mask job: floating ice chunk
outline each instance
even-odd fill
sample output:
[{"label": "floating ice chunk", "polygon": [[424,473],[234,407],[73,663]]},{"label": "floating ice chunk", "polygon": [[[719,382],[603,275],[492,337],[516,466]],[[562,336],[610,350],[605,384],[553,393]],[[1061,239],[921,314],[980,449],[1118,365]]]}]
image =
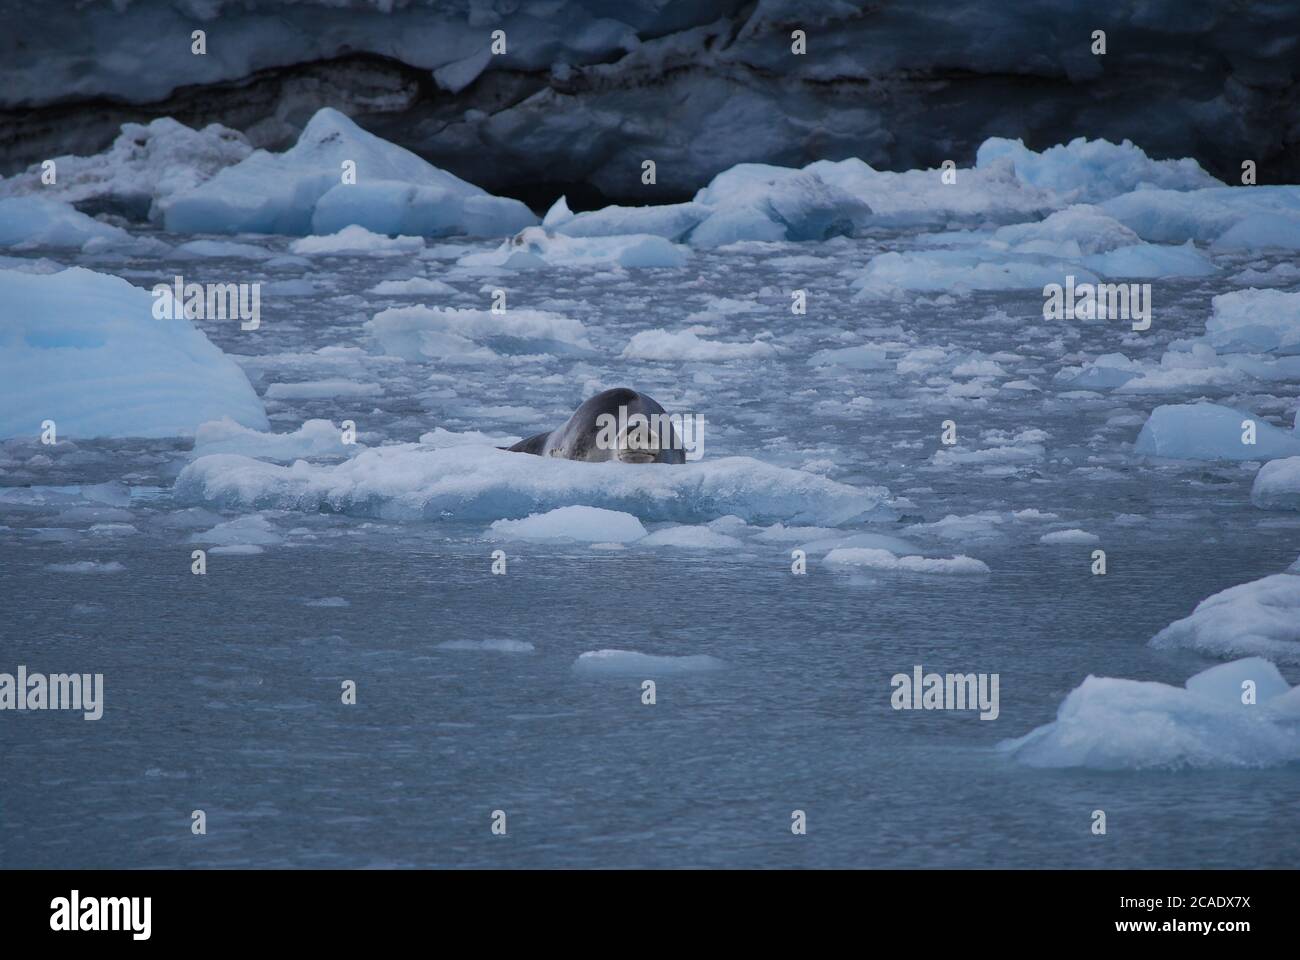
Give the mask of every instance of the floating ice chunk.
[{"label": "floating ice chunk", "polygon": [[672,268],[684,266],[691,256],[689,249],[658,236],[643,234],[612,236],[576,237],[548,234],[541,228],[528,228],[503,243],[497,250],[484,253],[471,253],[460,258],[458,265],[465,267],[494,267],[510,269],[538,269],[556,266],[586,267],[615,266],[626,268]]},{"label": "floating ice chunk", "polygon": [[1089,140],[1081,137],[1039,152],[1028,149],[1022,141],[994,137],[985,141],[977,150],[976,166],[979,170],[1004,159],[1012,163],[1015,176],[1024,183],[1053,193],[1059,201],[1097,203],[1145,185],[1174,190],[1189,190],[1223,186],[1191,159],[1153,160],[1128,140],[1116,145],[1104,139]]},{"label": "floating ice chunk", "polygon": [[1042,444],[1036,443],[1002,445],[976,450],[967,450],[944,448],[935,451],[930,458],[931,462],[937,466],[970,465],[1005,465],[1029,463],[1042,460],[1046,451]]},{"label": "floating ice chunk", "polygon": [[382,234],[406,234],[424,237],[440,237],[460,234],[485,237],[510,235],[538,222],[535,216],[521,201],[479,193],[467,193],[466,189],[479,190],[463,182],[453,187],[421,185],[389,180],[335,185],[317,201],[311,219],[312,232],[329,233],[354,224]]},{"label": "floating ice chunk", "polygon": [[[1286,248],[1295,243],[1295,233],[1300,227],[1300,188],[1293,186],[1240,186],[1211,188],[1191,191],[1144,189],[1118,196],[1102,204],[1102,209],[1134,230],[1145,240],[1163,243],[1180,243],[1191,240],[1220,249],[1254,248],[1266,244]],[[1286,233],[1289,225],[1290,236],[1276,236],[1279,230]]]},{"label": "floating ice chunk", "polygon": [[495,358],[497,352],[519,354],[551,353],[572,354],[592,350],[581,321],[545,311],[517,309],[502,314],[486,310],[413,306],[385,309],[365,324],[364,329],[378,341],[385,353],[408,360],[449,359],[469,362]]},{"label": "floating ice chunk", "polygon": [[844,348],[820,350],[809,359],[808,364],[815,366],[835,366],[849,369],[868,370],[887,369],[894,365],[888,360],[886,350],[865,345]]},{"label": "floating ice chunk", "polygon": [[561,225],[570,221],[575,216],[567,204],[567,196],[563,195],[554,202],[542,220],[541,226],[549,231],[553,231]]},{"label": "floating ice chunk", "polygon": [[832,565],[843,565],[878,570],[934,574],[965,575],[990,573],[989,567],[982,561],[962,554],[951,558],[930,558],[919,556],[897,556],[888,550],[859,547],[834,548],[825,557],[823,562]]},{"label": "floating ice chunk", "polygon": [[289,433],[280,434],[249,429],[224,416],[221,420],[200,424],[195,433],[194,457],[222,453],[233,453],[281,461],[290,461],[302,457],[351,456],[365,447],[359,443],[343,444],[343,430],[330,420],[317,419],[308,420],[298,429]]},{"label": "floating ice chunk", "polygon": [[380,256],[409,255],[422,249],[425,243],[420,236],[404,236],[390,237],[370,231],[361,225],[344,226],[336,232],[325,236],[308,236],[293,242],[289,247],[293,253],[303,255],[375,255]]},{"label": "floating ice chunk", "polygon": [[495,519],[525,516],[563,506],[586,505],[631,513],[644,521],[700,522],[733,513],[750,523],[760,520],[835,526],[881,512],[888,493],[883,487],[854,487],[806,472],[769,465],[744,456],[675,465],[590,463],[538,457],[470,445],[432,450],[412,443],[367,449],[337,466],[301,461],[282,467],[239,455],[212,455],[193,460],[176,479],[175,494],[182,501],[253,509],[332,510],[357,515],[396,519]]},{"label": "floating ice chunk", "polygon": [[992,235],[993,241],[1007,244],[1019,252],[1043,254],[1056,257],[1071,258],[1108,252],[1117,248],[1138,244],[1141,240],[1136,233],[1094,205],[1078,204],[1053,213],[1039,222],[1013,224],[998,228]]},{"label": "floating ice chunk", "polygon": [[375,294],[389,296],[453,295],[457,292],[455,288],[443,281],[421,277],[414,277],[406,280],[385,280],[370,288],[369,292]]},{"label": "floating ice chunk", "polygon": [[274,545],[283,542],[283,538],[266,518],[260,514],[253,514],[218,524],[209,531],[193,534],[190,538],[191,542],[207,544],[215,546],[253,545]]},{"label": "floating ice chunk", "polygon": [[[481,189],[435,167],[414,154],[365,131],[335,109],[323,108],[312,117],[294,146],[280,155],[258,150],[194,188],[175,195],[163,214],[168,231],[184,233],[228,233],[251,232],[305,235],[315,230],[336,230],[353,223],[381,233],[400,233],[403,226],[422,234],[426,228],[433,234],[481,232],[486,235],[509,233],[537,220],[520,203],[489,195]],[[344,162],[354,162],[358,177],[357,184],[340,183]]]},{"label": "floating ice chunk", "polygon": [[117,573],[125,570],[125,566],[118,561],[100,561],[88,560],[62,563],[47,564],[46,569],[54,572],[80,574],[94,574]]},{"label": "floating ice chunk", "polygon": [[1300,510],[1300,456],[1292,456],[1282,459],[1272,460],[1264,465],[1256,475],[1251,489],[1251,500],[1255,506],[1266,509]]},{"label": "floating ice chunk", "polygon": [[[1280,429],[1248,413],[1221,405],[1203,403],[1162,405],[1155,408],[1139,434],[1134,449],[1137,454],[1174,459],[1214,460],[1258,460],[1300,455],[1300,436]],[[1255,424],[1255,444],[1243,443],[1247,422]]]},{"label": "floating ice chunk", "polygon": [[1215,191],[1139,190],[1118,196],[1103,203],[1101,209],[1129,227],[1145,240],[1160,243],[1181,243],[1190,240],[1205,244],[1210,243],[1242,217],[1241,213],[1224,203],[1211,199]]},{"label": "floating ice chunk", "polygon": [[[884,534],[871,533],[843,534],[833,534],[828,531],[829,535],[823,536],[801,544],[800,548],[808,555],[844,548],[867,548],[875,550],[882,550],[898,555],[918,555],[922,553],[921,548],[908,540]],[[816,528],[785,528],[792,530],[802,529],[811,531]],[[767,539],[761,535],[757,539]]]},{"label": "floating ice chunk", "polygon": [[1256,250],[1270,248],[1294,250],[1300,249],[1300,216],[1290,213],[1259,212],[1247,215],[1230,227],[1214,241],[1213,247],[1217,250]]},{"label": "floating ice chunk", "polygon": [[834,537],[840,533],[832,528],[818,527],[789,527],[780,523],[776,523],[759,531],[753,538],[758,541],[780,543],[796,543],[819,537]]},{"label": "floating ice chunk", "polygon": [[692,203],[641,206],[637,207],[609,206],[599,210],[570,215],[563,220],[558,212],[554,220],[549,212],[542,225],[560,234],[573,237],[606,237],[626,235],[652,235],[674,242],[683,240],[695,227],[710,215],[710,209],[702,204]]},{"label": "floating ice chunk", "polygon": [[1061,282],[1066,275],[1074,275],[1076,284],[1097,282],[1097,277],[1085,269],[1073,264],[1036,257],[1011,255],[993,250],[938,250],[912,253],[887,252],[873,258],[853,284],[859,298],[895,296],[901,291],[965,293],[974,290],[1040,289],[1049,284]]},{"label": "floating ice chunk", "polygon": [[690,330],[670,332],[661,327],[636,333],[623,350],[621,357],[627,359],[706,361],[729,361],[745,359],[763,359],[776,355],[776,349],[772,344],[758,340],[746,343],[739,343],[705,340]]},{"label": "floating ice chunk", "polygon": [[[998,747],[1023,764],[1038,767],[1082,767],[1104,769],[1258,767],[1286,764],[1300,760],[1300,714],[1294,689],[1281,692],[1287,683],[1264,661],[1253,658],[1212,668],[1189,679],[1185,689],[1161,683],[1089,676],[1062,702],[1055,720],[1019,738],[1002,742]],[[1241,703],[1241,679],[1256,680],[1258,701],[1251,706]]]},{"label": "floating ice chunk", "polygon": [[0,487],[0,504],[36,507],[60,507],[69,503],[90,503],[117,506],[129,506],[132,498],[131,488],[115,481],[101,484],[53,486],[34,485],[27,487]]},{"label": "floating ice chunk", "polygon": [[1189,241],[1181,246],[1144,243],[1121,247],[1083,258],[1082,262],[1090,269],[1110,278],[1153,278],[1207,276],[1218,271],[1213,263]]},{"label": "floating ice chunk", "polygon": [[803,169],[868,204],[872,212],[871,225],[907,226],[924,224],[945,225],[955,221],[999,223],[1022,221],[1040,216],[1060,203],[1050,194],[1017,180],[1011,160],[986,163],[982,169],[964,169],[957,171],[956,182],[943,182],[941,169],[898,172],[876,171],[860,159],[850,158],[842,161],[816,161]]},{"label": "floating ice chunk", "polygon": [[638,546],[661,547],[669,547],[685,549],[735,549],[743,547],[743,542],[737,538],[715,531],[708,526],[682,525],[658,530],[638,541]]},{"label": "floating ice chunk", "polygon": [[130,235],[119,227],[98,221],[76,210],[69,204],[46,198],[30,196],[0,198],[0,247],[29,248],[82,248],[90,241],[97,240],[115,243],[127,243],[131,241]]},{"label": "floating ice chunk", "polygon": [[1011,515],[1015,520],[1025,522],[1040,520],[1048,521],[1058,519],[1058,514],[1042,511],[1036,508],[1027,508],[1025,509],[1013,511]]},{"label": "floating ice chunk", "polygon": [[1254,378],[1265,380],[1289,380],[1300,376],[1300,363],[1293,356],[1272,360],[1239,354],[1219,357],[1214,348],[1202,339],[1177,342],[1174,349],[1166,350],[1157,366],[1145,363],[1141,374],[1115,389],[1118,394],[1140,394],[1180,393],[1230,387]]},{"label": "floating ice chunk", "polygon": [[1091,544],[1100,542],[1100,538],[1096,535],[1078,528],[1072,528],[1063,530],[1052,531],[1041,536],[1038,542],[1049,545],[1076,545]]},{"label": "floating ice chunk", "polygon": [[696,194],[693,202],[713,210],[690,234],[691,246],[710,248],[745,240],[824,240],[843,235],[850,236],[870,223],[871,209],[864,201],[826,182],[815,173],[762,164],[742,163],[722,172]]},{"label": "floating ice chunk", "polygon": [[995,512],[988,511],[969,515],[958,515],[950,514],[938,521],[914,524],[907,528],[910,533],[934,536],[947,540],[974,541],[997,539],[1001,536],[997,528],[1005,521],[1002,516]]},{"label": "floating ice chunk", "polygon": [[725,664],[719,659],[706,655],[666,656],[652,655],[626,650],[604,649],[582,653],[575,661],[574,668],[578,673],[590,676],[627,676],[642,677],[673,676],[715,671],[723,668]]},{"label": "floating ice chunk", "polygon": [[1212,303],[1213,314],[1206,324],[1206,339],[1218,352],[1235,352],[1272,353],[1286,355],[1300,354],[1300,292],[1248,289],[1214,296]]},{"label": "floating ice chunk", "polygon": [[476,431],[454,432],[437,426],[433,431],[422,434],[418,440],[421,444],[435,448],[442,448],[469,445],[479,445],[495,447],[508,447],[524,438],[513,435],[494,435]]},{"label": "floating ice chunk", "polygon": [[134,219],[161,220],[161,212],[173,195],[194,188],[225,167],[241,161],[253,151],[242,133],[215,123],[196,131],[167,116],[146,124],[126,123],[108,151],[94,156],[61,156],[56,158],[57,184],[45,185],[41,178],[42,169],[39,163],[6,180],[0,178],[0,197],[38,193],[97,212],[110,212]]},{"label": "floating ice chunk", "polygon": [[1192,613],[1162,629],[1150,642],[1153,647],[1168,649],[1189,649],[1206,655],[1224,658],[1252,655],[1267,657],[1278,662],[1300,664],[1300,575],[1282,573],[1230,587],[1201,601]]},{"label": "floating ice chunk", "polygon": [[346,598],[335,596],[313,598],[302,601],[304,606],[318,608],[340,608],[350,606],[350,602]]},{"label": "floating ice chunk", "polygon": [[515,520],[508,519],[495,521],[491,526],[490,533],[494,538],[527,540],[573,540],[591,543],[602,542],[626,542],[640,539],[646,536],[647,531],[640,521],[629,513],[587,506],[576,505],[563,507]]},{"label": "floating ice chunk", "polygon": [[732,515],[727,515],[711,521],[707,525],[709,529],[730,535],[747,533],[750,527],[742,518]]},{"label": "floating ice chunk", "polygon": [[1184,686],[1190,691],[1224,703],[1241,702],[1248,682],[1253,688],[1254,698],[1257,704],[1288,693],[1291,688],[1272,661],[1260,657],[1246,657],[1210,668],[1188,679]]},{"label": "floating ice chunk", "polygon": [[159,437],[191,435],[201,423],[226,416],[255,429],[268,429],[264,409],[243,371],[187,319],[157,320],[153,315],[154,300],[149,293],[119,278],[76,267],[46,275],[0,270],[0,301],[5,303],[6,319],[0,326],[0,437],[37,436],[43,420],[54,420],[60,437]]},{"label": "floating ice chunk", "polygon": [[1063,368],[1056,376],[1067,387],[1077,390],[1094,390],[1111,389],[1121,386],[1134,378],[1142,375],[1145,369],[1142,364],[1118,353],[1103,354],[1092,361],[1084,363],[1081,367]]},{"label": "floating ice chunk", "polygon": [[118,536],[139,533],[139,530],[134,525],[127,523],[98,523],[92,525],[88,531],[91,535],[100,536]]},{"label": "floating ice chunk", "polygon": [[377,396],[383,392],[381,385],[340,379],[269,384],[265,392],[265,398],[275,400],[350,398]]},{"label": "floating ice chunk", "polygon": [[200,258],[229,258],[259,260],[269,260],[277,255],[268,249],[251,244],[207,239],[183,242],[175,248],[174,252],[177,256]]},{"label": "floating ice chunk", "polygon": [[1000,365],[993,361],[976,356],[972,356],[954,366],[952,372],[954,377],[980,377],[1003,378],[1008,376],[1006,370]]},{"label": "floating ice chunk", "polygon": [[527,653],[532,652],[536,649],[531,642],[500,638],[476,641],[468,640],[458,640],[442,642],[437,645],[438,649],[457,651],[474,651],[508,653]]}]

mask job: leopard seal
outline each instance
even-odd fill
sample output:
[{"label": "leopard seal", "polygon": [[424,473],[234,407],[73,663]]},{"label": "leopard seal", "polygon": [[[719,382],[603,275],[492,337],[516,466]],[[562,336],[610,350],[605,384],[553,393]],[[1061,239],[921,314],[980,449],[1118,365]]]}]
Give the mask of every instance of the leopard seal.
[{"label": "leopard seal", "polygon": [[562,427],[526,438],[505,449],[515,452],[589,462],[615,461],[638,464],[654,463],[681,464],[687,460],[684,445],[664,408],[652,398],[629,388],[620,387],[603,391],[583,402]]}]

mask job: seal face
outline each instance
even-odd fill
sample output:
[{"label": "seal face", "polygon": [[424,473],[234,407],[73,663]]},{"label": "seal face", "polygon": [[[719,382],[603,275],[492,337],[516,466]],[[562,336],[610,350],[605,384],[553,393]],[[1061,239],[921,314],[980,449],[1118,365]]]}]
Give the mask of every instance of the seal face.
[{"label": "seal face", "polygon": [[685,462],[685,451],[676,431],[663,407],[652,398],[629,388],[613,388],[596,395],[582,403],[565,424],[558,429],[527,438],[506,449],[515,452],[592,462],[615,460],[626,463],[659,463],[680,464]]}]

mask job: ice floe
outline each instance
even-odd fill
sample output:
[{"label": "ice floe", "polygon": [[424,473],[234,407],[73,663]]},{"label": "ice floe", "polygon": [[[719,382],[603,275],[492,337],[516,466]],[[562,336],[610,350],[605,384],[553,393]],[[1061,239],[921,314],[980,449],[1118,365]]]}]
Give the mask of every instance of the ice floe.
[{"label": "ice floe", "polygon": [[500,638],[477,640],[459,640],[447,641],[437,644],[437,649],[453,651],[471,651],[505,653],[527,653],[535,651],[535,646],[531,642]]},{"label": "ice floe", "polygon": [[656,530],[638,541],[637,547],[665,547],[692,550],[714,550],[743,548],[744,544],[741,540],[704,525],[680,525]]},{"label": "ice floe", "polygon": [[330,420],[316,419],[306,421],[297,430],[282,434],[255,430],[242,426],[228,417],[200,424],[195,432],[194,457],[222,453],[233,453],[279,461],[288,461],[305,457],[351,456],[365,447],[361,443],[343,443],[344,431]]},{"label": "ice floe", "polygon": [[423,238],[416,236],[399,235],[392,237],[370,231],[364,227],[356,225],[347,225],[330,234],[306,236],[290,244],[292,253],[309,256],[342,255],[409,256],[421,250],[424,246]]},{"label": "ice floe", "polygon": [[490,527],[489,536],[500,539],[537,540],[573,540],[591,543],[604,542],[622,543],[643,538],[647,532],[641,521],[629,513],[574,504],[519,519],[496,520]]},{"label": "ice floe", "polygon": [[504,242],[494,251],[467,254],[458,260],[458,266],[470,268],[497,268],[513,270],[525,270],[557,267],[675,268],[684,266],[692,256],[689,249],[659,236],[648,234],[573,237],[549,233],[541,227],[529,227]]},{"label": "ice floe", "polygon": [[615,649],[604,649],[582,653],[574,662],[574,670],[587,676],[644,677],[673,676],[715,671],[725,667],[722,660],[706,655],[663,656]]},{"label": "ice floe", "polygon": [[499,313],[489,310],[412,306],[385,309],[365,323],[365,329],[387,354],[412,361],[433,359],[471,363],[494,359],[499,353],[520,354],[573,354],[592,349],[581,321],[546,311],[519,309]]},{"label": "ice floe", "polygon": [[762,359],[775,355],[777,349],[767,341],[757,340],[749,342],[728,342],[704,339],[692,330],[668,331],[662,328],[641,331],[633,336],[622,352],[622,358],[665,361],[670,360],[700,361],[704,362],[715,361],[719,362]]},{"label": "ice floe", "polygon": [[953,575],[973,575],[990,573],[989,567],[983,561],[964,555],[958,555],[951,558],[930,558],[917,555],[899,556],[888,550],[864,547],[839,547],[831,550],[823,559],[825,564],[884,571]]},{"label": "ice floe", "polygon": [[329,465],[300,461],[285,467],[230,453],[201,457],[189,464],[176,480],[176,495],[186,502],[249,509],[327,510],[389,519],[512,519],[565,506],[590,506],[630,513],[643,521],[670,520],[692,523],[730,514],[746,519],[833,526],[890,512],[884,487],[853,487],[811,473],[771,465],[746,457],[729,457],[679,465],[586,463],[514,453],[473,445],[433,449],[411,443],[366,449],[341,464]]}]

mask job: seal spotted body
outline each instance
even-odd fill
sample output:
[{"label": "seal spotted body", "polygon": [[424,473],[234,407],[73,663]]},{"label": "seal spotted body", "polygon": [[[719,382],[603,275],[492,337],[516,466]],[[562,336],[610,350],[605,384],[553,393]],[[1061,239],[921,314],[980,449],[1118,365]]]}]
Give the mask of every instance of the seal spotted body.
[{"label": "seal spotted body", "polygon": [[[582,403],[562,427],[523,439],[507,449],[514,452],[592,462],[616,460],[627,463],[657,463],[680,464],[685,462],[684,450],[664,408],[651,397],[628,388],[614,388],[595,395]],[[652,429],[651,424],[660,424],[659,430]],[[618,426],[611,430],[611,422]]]}]

